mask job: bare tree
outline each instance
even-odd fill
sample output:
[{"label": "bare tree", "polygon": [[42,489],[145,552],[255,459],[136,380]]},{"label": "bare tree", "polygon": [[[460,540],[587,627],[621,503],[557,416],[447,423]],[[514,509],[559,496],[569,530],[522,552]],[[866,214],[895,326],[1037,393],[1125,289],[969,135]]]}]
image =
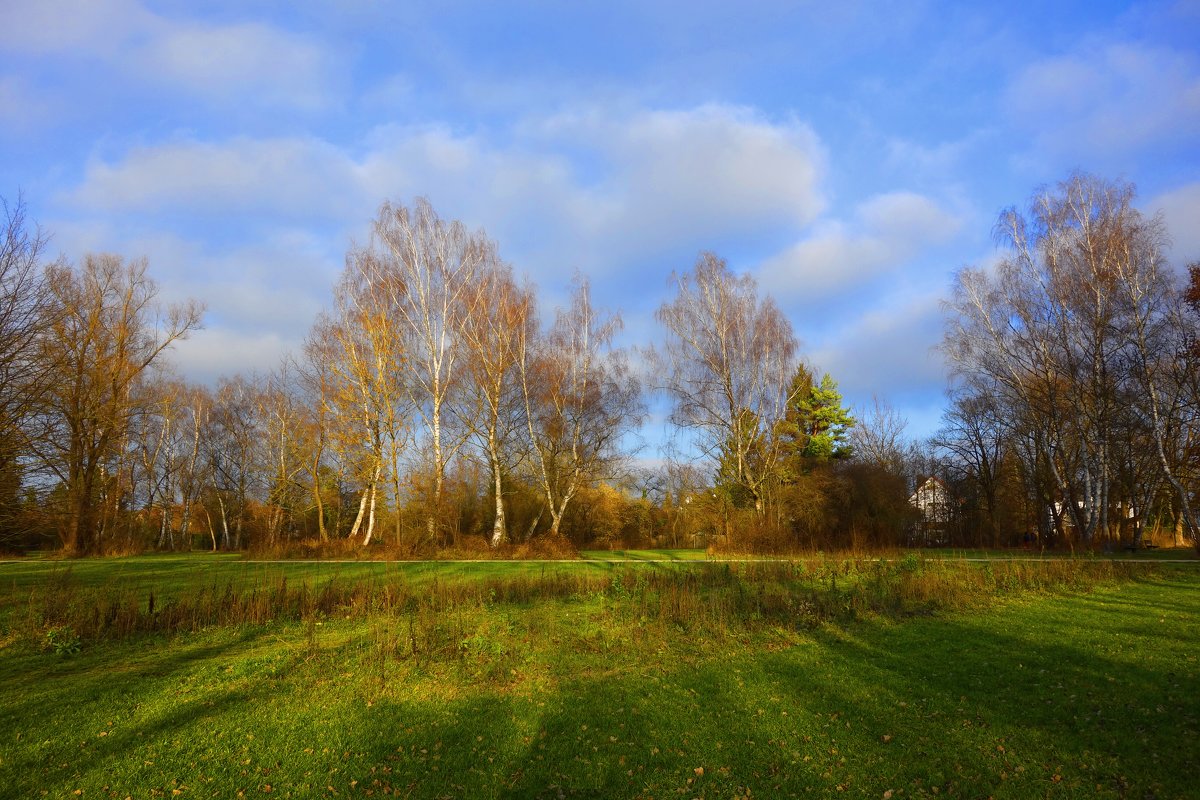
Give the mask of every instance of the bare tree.
[{"label": "bare tree", "polygon": [[384,203],[375,222],[373,256],[380,262],[379,271],[396,277],[379,287],[389,293],[388,304],[397,313],[400,332],[404,336],[407,365],[405,385],[412,405],[428,436],[431,474],[428,532],[431,538],[437,536],[447,465],[463,445],[464,435],[450,429],[448,408],[458,383],[458,370],[463,348],[462,328],[478,297],[473,292],[476,273],[494,249],[482,234],[470,234],[461,222],[441,220],[426,199],[418,199],[412,208]]},{"label": "bare tree", "polygon": [[664,387],[674,402],[672,421],[694,435],[699,451],[719,462],[753,499],[756,508],[762,513],[765,486],[773,475],[779,455],[775,437],[770,435],[790,404],[797,343],[787,320],[769,297],[760,299],[752,276],[733,276],[723,260],[711,253],[702,253],[690,273],[672,276],[678,295],[658,309],[656,316],[668,333],[660,356]]},{"label": "bare tree", "polygon": [[405,278],[392,258],[381,258],[371,249],[352,250],[342,277],[335,289],[333,311],[319,319],[306,345],[309,381],[318,385],[317,408],[334,447],[342,453],[361,488],[358,511],[348,536],[355,539],[362,532],[364,545],[372,540],[380,485],[388,461],[395,504],[400,507],[400,455],[409,432],[406,420],[409,364],[404,314],[400,305],[406,301]]},{"label": "bare tree", "polygon": [[67,549],[80,555],[100,550],[98,504],[107,462],[124,442],[130,422],[141,402],[140,383],[146,371],[170,345],[200,325],[201,307],[193,302],[161,309],[156,305],[157,287],[146,273],[146,261],[127,262],[114,255],[87,256],[78,270],[58,264],[47,269],[47,280],[56,311],[51,327],[39,340],[39,356],[54,369],[54,379],[42,398],[40,435],[34,440],[38,457],[62,483],[67,498],[61,534]]},{"label": "bare tree", "polygon": [[0,536],[14,524],[22,478],[20,462],[27,449],[23,434],[48,375],[45,361],[39,357],[38,342],[51,318],[53,306],[42,272],[42,259],[47,239],[40,230],[29,228],[23,202],[19,199],[11,206],[0,198],[3,217],[0,221]]},{"label": "bare tree", "polygon": [[263,436],[264,495],[267,509],[267,532],[268,544],[275,545],[286,535],[297,531],[303,510],[307,505],[309,490],[299,479],[306,469],[308,457],[305,451],[301,430],[304,411],[295,382],[295,370],[289,359],[285,359],[277,370],[262,380],[256,395],[256,410],[261,421]]},{"label": "bare tree", "polygon": [[132,460],[138,476],[134,483],[141,498],[141,504],[147,519],[158,513],[158,531],[154,538],[158,549],[175,548],[172,520],[178,476],[177,442],[179,438],[180,418],[180,406],[185,387],[178,381],[162,374],[147,382],[143,402],[134,419],[132,441]]},{"label": "bare tree", "polygon": [[464,428],[471,431],[487,461],[494,492],[494,514],[490,543],[495,547],[508,539],[504,500],[504,475],[514,467],[513,440],[522,423],[522,397],[518,378],[522,342],[527,341],[537,324],[532,288],[517,285],[509,266],[494,257],[488,257],[473,287],[478,296],[470,301],[472,312],[464,317],[461,334],[466,348],[464,398],[459,410]]},{"label": "bare tree", "polygon": [[222,379],[218,384],[212,410],[212,424],[205,444],[213,491],[218,508],[222,529],[221,547],[225,549],[241,549],[248,502],[262,476],[263,462],[261,445],[264,435],[258,403],[258,390],[250,380],[240,375],[230,379]]},{"label": "bare tree", "polygon": [[[1162,250],[1167,238],[1160,219],[1134,218],[1123,233],[1121,245],[1125,250],[1124,258],[1116,259],[1117,284],[1120,288],[1125,334],[1131,341],[1127,360],[1137,389],[1128,408],[1140,416],[1149,432],[1161,474],[1174,490],[1179,503],[1183,524],[1194,542],[1200,541],[1200,519],[1192,505],[1193,494],[1200,479],[1200,464],[1194,455],[1200,447],[1200,409],[1195,406],[1200,357],[1195,344],[1200,327],[1190,320],[1186,308],[1189,298],[1188,290],[1179,292]],[[1200,269],[1191,267],[1193,293],[1200,287]]]},{"label": "bare tree", "polygon": [[[180,538],[184,549],[190,549],[194,509],[200,503],[205,489],[212,484],[208,469],[209,463],[200,459],[201,448],[210,430],[212,398],[208,390],[198,386],[189,386],[184,389],[181,406],[183,412],[181,446],[177,454],[180,498]],[[209,519],[210,534],[214,551],[218,545]]]},{"label": "bare tree", "polygon": [[1077,173],[1053,189],[1036,192],[1027,214],[1011,209],[1001,214],[996,235],[1007,251],[994,270],[964,269],[957,275],[943,348],[964,381],[990,387],[1011,416],[1027,421],[1058,493],[1050,513],[1063,512],[1086,541],[1110,529],[1110,511],[1131,501],[1113,494],[1114,480],[1123,461],[1122,443],[1134,440],[1124,428],[1138,421],[1127,409],[1149,399],[1149,418],[1164,410],[1161,383],[1150,389],[1150,363],[1162,357],[1151,330],[1170,291],[1162,276],[1165,232],[1159,219],[1145,217],[1133,207],[1134,187]]},{"label": "bare tree", "polygon": [[853,456],[856,461],[881,468],[894,475],[903,475],[906,449],[904,435],[908,422],[886,399],[875,394],[872,399],[872,406],[864,412],[856,413],[858,424],[851,430],[850,439]]},{"label": "bare tree", "polygon": [[330,539],[326,523],[326,513],[323,482],[326,454],[328,449],[333,396],[338,378],[333,368],[334,341],[318,337],[323,333],[332,331],[319,320],[304,345],[306,361],[300,375],[300,381],[304,388],[307,400],[305,424],[313,443],[307,464],[318,527],[319,541],[326,542]]},{"label": "bare tree", "polygon": [[639,383],[630,371],[623,351],[612,348],[612,338],[622,325],[619,317],[602,314],[593,307],[587,282],[578,278],[569,310],[558,310],[555,321],[547,337],[536,341],[523,334],[520,340],[520,377],[529,437],[533,447],[536,472],[551,519],[550,537],[559,537],[563,517],[570,503],[581,488],[616,473],[623,459],[622,439],[640,425],[645,413]]},{"label": "bare tree", "polygon": [[943,425],[932,441],[933,446],[947,454],[974,486],[983,502],[985,526],[994,543],[998,534],[997,515],[997,500],[1000,483],[1000,471],[1008,435],[1001,413],[992,394],[960,390],[951,396],[950,405],[943,416]]}]

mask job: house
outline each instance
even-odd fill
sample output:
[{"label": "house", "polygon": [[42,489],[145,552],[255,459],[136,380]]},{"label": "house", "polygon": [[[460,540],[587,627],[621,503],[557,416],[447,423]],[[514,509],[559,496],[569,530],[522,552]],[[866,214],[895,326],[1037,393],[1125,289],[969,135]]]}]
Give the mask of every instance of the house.
[{"label": "house", "polygon": [[936,477],[928,477],[909,498],[909,502],[921,515],[915,527],[912,544],[925,545],[937,545],[946,543],[949,526],[952,519],[952,495],[947,486]]}]

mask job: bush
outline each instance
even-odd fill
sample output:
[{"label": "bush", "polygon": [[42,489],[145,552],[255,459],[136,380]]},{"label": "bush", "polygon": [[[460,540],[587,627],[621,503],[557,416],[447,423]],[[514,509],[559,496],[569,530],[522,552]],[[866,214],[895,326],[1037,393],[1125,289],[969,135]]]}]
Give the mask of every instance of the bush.
[{"label": "bush", "polygon": [[59,656],[73,656],[80,652],[82,643],[78,634],[68,625],[50,627],[45,633],[44,641],[46,649],[52,651]]}]

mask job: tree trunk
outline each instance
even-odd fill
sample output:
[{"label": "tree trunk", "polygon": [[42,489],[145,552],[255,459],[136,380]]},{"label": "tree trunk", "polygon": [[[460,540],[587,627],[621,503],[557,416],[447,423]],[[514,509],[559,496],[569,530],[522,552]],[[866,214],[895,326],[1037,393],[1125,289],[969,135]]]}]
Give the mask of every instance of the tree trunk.
[{"label": "tree trunk", "polygon": [[378,469],[376,475],[376,479],[372,481],[370,492],[369,515],[367,529],[363,542],[364,546],[369,545],[373,535],[375,523],[378,479]]},{"label": "tree trunk", "polygon": [[217,497],[220,511],[222,526],[222,536],[223,546],[228,550],[230,546],[230,538],[226,507],[221,494],[217,491]]},{"label": "tree trunk", "polygon": [[321,542],[328,542],[329,538],[327,533],[324,516],[324,507],[321,489],[319,463],[319,454],[313,468],[313,492],[318,522],[319,538]]},{"label": "tree trunk", "polygon": [[206,516],[211,543],[211,552],[217,552],[218,548],[218,544],[215,529],[211,515],[207,505],[202,504]]},{"label": "tree trunk", "polygon": [[503,500],[502,471],[498,455],[498,449],[494,427],[489,433],[489,447],[492,465],[495,499],[495,514],[490,545],[495,548],[507,540],[506,521]]}]

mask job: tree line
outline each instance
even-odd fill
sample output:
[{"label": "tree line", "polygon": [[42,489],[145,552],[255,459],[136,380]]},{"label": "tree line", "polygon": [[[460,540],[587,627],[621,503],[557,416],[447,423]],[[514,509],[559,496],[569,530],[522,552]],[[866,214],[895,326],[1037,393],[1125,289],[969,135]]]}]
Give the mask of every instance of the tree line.
[{"label": "tree line", "polygon": [[[621,315],[596,307],[586,277],[576,275],[568,303],[542,320],[535,286],[520,278],[485,234],[439,216],[427,201],[381,205],[366,244],[351,248],[326,309],[315,319],[302,347],[267,374],[225,377],[209,388],[176,376],[165,354],[202,324],[198,304],[163,305],[144,261],[88,254],[77,264],[47,259],[47,237],[26,219],[23,204],[5,205],[0,278],[0,547],[58,546],[75,555],[169,549],[381,548],[412,555],[446,550],[565,552],[581,546],[704,546],[748,550],[941,544],[1096,543],[1171,524],[1196,537],[1199,270],[1192,268],[1189,288],[1166,263],[1164,225],[1132,208],[1133,187],[1077,175],[1036,196],[1029,212],[1005,211],[997,228],[1005,256],[993,267],[962,269],[955,278],[942,349],[956,374],[943,429],[927,442],[906,440],[904,420],[882,400],[856,414],[846,407],[833,378],[802,360],[790,322],[770,297],[711,252],[669,279],[674,294],[657,310],[661,339],[637,351],[615,346]],[[653,391],[668,399],[674,438],[664,458],[639,459],[638,436]],[[932,512],[914,498],[933,475],[942,499]]]},{"label": "tree line", "polygon": [[1196,494],[1200,484],[1200,265],[1191,265],[1187,282],[1167,262],[1168,234],[1161,216],[1148,216],[1135,209],[1133,185],[1077,174],[1032,196],[1027,210],[1008,209],[999,216],[995,231],[1003,255],[992,268],[962,268],[954,278],[942,348],[956,377],[944,428],[935,441],[973,508],[969,520],[983,542],[1005,543],[1023,528],[1048,543],[1140,542],[1148,531],[1165,528],[1194,542],[1200,529]]}]

